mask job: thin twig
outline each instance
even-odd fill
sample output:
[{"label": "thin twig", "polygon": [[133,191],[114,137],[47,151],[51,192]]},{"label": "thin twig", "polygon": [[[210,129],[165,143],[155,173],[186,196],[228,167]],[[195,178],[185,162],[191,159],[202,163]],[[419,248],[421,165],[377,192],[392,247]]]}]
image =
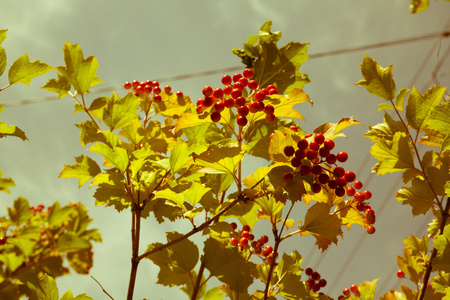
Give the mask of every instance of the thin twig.
[{"label": "thin twig", "polygon": [[114,299],[103,287],[99,282],[100,281],[96,280],[92,275],[91,277],[100,287],[104,293],[108,296],[109,296],[110,299],[114,300]]}]

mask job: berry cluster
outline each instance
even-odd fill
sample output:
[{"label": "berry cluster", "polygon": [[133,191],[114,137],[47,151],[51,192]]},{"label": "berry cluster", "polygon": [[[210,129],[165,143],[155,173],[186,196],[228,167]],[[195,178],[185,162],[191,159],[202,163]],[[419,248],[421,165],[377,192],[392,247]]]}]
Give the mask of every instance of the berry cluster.
[{"label": "berry cluster", "polygon": [[[33,206],[29,206],[31,207],[29,209],[35,213],[33,214],[40,213],[41,213],[45,207],[43,204],[39,204],[37,207]],[[51,210],[51,206],[50,205],[47,209],[47,213],[48,212]]]},{"label": "berry cluster", "polygon": [[352,284],[349,290],[349,288],[345,288],[343,291],[343,295],[340,295],[338,298],[338,300],[346,299],[346,298],[350,296],[351,292],[352,293],[357,297],[360,297],[360,294],[359,289],[357,285],[353,284],[353,286]]},{"label": "berry cluster", "polygon": [[320,289],[326,286],[327,282],[325,279],[321,278],[321,275],[317,272],[312,269],[312,268],[309,268],[305,269],[305,274],[309,276],[309,278],[307,282],[306,282],[310,289],[317,293]]},{"label": "berry cluster", "polygon": [[320,193],[323,188],[333,191],[336,196],[341,197],[346,196],[353,197],[351,201],[352,207],[362,214],[364,212],[366,219],[366,233],[373,234],[376,228],[371,225],[375,223],[375,212],[366,201],[372,197],[372,193],[368,190],[364,191],[356,191],[361,189],[363,185],[361,181],[357,181],[354,171],[347,171],[342,167],[337,165],[337,162],[343,163],[348,160],[348,154],[342,151],[336,154],[331,153],[335,146],[334,140],[325,140],[324,135],[319,133],[314,136],[308,134],[297,142],[297,149],[293,146],[289,145],[284,148],[284,153],[290,160],[290,164],[296,170],[293,172],[288,172],[283,175],[284,182],[289,183],[294,179],[294,175],[298,173],[305,176],[311,174],[314,176],[314,181],[311,185],[311,191],[314,193]]},{"label": "berry cluster", "polygon": [[274,255],[272,246],[268,245],[265,246],[269,239],[267,235],[263,235],[257,240],[255,240],[255,236],[249,232],[251,229],[249,225],[244,225],[241,231],[237,232],[236,233],[237,225],[234,221],[231,225],[233,229],[229,242],[231,246],[238,247],[241,251],[248,248],[251,254],[255,254],[259,256],[263,256],[268,264],[271,264]]},{"label": "berry cluster", "polygon": [[[259,89],[259,83],[255,80],[250,80],[253,76],[253,70],[248,68],[241,73],[237,73],[232,76],[228,75],[224,75],[221,80],[224,87],[214,89],[210,86],[205,86],[202,91],[204,97],[197,100],[197,106],[196,110],[198,114],[202,114],[210,107],[210,117],[213,122],[218,122],[221,118],[221,113],[226,108],[231,108],[236,107],[238,115],[236,122],[241,127],[247,125],[248,121],[247,117],[249,113],[265,112],[265,117],[267,122],[272,123],[275,119],[274,110],[274,106],[270,104],[264,104],[267,95],[279,94],[275,86],[270,85],[265,88]],[[251,92],[247,98],[243,97],[243,92],[247,87]]]},{"label": "berry cluster", "polygon": [[[143,96],[147,96],[151,100],[152,98],[154,102],[157,103],[161,102],[162,98],[160,94],[161,94],[162,90],[158,81],[154,81],[148,80],[144,82],[140,82],[135,80],[130,83],[125,81],[124,88],[128,90],[132,90],[137,97]],[[170,94],[172,89],[168,84],[164,87],[164,91],[166,94]],[[179,97],[183,96],[182,92],[179,91],[175,94]]]}]

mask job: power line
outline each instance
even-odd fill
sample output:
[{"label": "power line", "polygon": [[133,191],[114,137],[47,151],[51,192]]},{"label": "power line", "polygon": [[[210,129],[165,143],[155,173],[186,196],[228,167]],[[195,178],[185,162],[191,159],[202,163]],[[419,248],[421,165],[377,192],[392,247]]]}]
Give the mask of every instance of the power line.
[{"label": "power line", "polygon": [[[426,40],[438,37],[445,38],[450,36],[450,30],[437,33],[432,33],[388,42],[384,42],[336,50],[323,52],[309,55],[309,59],[312,59],[349,53],[362,51],[364,50],[380,48]],[[156,79],[154,80],[161,82],[170,82],[208,76],[230,72],[241,71],[243,67],[241,66],[236,66],[192,73],[184,74]],[[54,95],[52,96],[48,96],[22,100],[16,100],[4,103],[4,107],[10,107],[43,102],[58,100],[58,96]],[[102,88],[97,88],[92,90],[91,94],[103,93],[123,89],[123,85],[115,85]]]}]

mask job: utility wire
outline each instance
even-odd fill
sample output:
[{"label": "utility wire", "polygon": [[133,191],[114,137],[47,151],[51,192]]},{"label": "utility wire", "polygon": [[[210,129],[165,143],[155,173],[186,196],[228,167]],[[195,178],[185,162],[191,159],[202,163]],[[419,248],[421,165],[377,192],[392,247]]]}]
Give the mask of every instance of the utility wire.
[{"label": "utility wire", "polygon": [[[343,54],[378,48],[415,42],[439,37],[444,38],[450,36],[450,30],[449,30],[438,33],[432,33],[388,42],[384,42],[336,50],[318,53],[309,55],[309,58],[312,59]],[[195,78],[219,74],[223,74],[229,72],[241,71],[243,66],[235,66],[232,67],[217,69],[206,71],[185,74],[161,78],[154,80],[161,82],[170,82]],[[23,100],[16,100],[4,103],[4,107],[8,107],[19,106],[28,104],[44,102],[58,100],[58,96],[51,96],[41,97]],[[123,89],[123,85],[117,85],[100,88],[92,89],[91,94],[103,93]]]}]

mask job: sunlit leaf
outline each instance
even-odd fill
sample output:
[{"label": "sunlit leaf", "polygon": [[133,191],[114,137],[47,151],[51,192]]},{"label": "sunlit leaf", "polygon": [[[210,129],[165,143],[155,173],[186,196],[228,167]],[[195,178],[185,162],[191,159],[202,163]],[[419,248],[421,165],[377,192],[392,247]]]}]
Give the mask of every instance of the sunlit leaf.
[{"label": "sunlit leaf", "polygon": [[411,3],[409,8],[410,12],[414,14],[420,12],[425,11],[429,6],[429,0],[411,0]]},{"label": "sunlit leaf", "polygon": [[192,105],[191,101],[189,96],[179,96],[175,93],[166,94],[165,92],[160,92],[161,100],[159,103],[154,103],[155,107],[155,111],[159,114],[163,116],[174,118],[179,118],[186,110],[188,106]]},{"label": "sunlit leaf", "polygon": [[439,272],[437,276],[433,278],[432,285],[436,292],[444,294],[446,294],[446,288],[447,290],[450,286],[450,273]]},{"label": "sunlit leaf", "polygon": [[7,63],[7,59],[6,52],[3,47],[0,46],[0,76],[1,76],[6,68]]},{"label": "sunlit leaf", "polygon": [[73,177],[78,179],[79,183],[79,187],[80,187],[89,180],[95,177],[101,170],[97,163],[86,155],[82,155],[74,159],[78,163],[69,165],[64,165],[64,168],[59,175],[60,178],[71,178]]},{"label": "sunlit leaf", "polygon": [[81,294],[77,295],[74,299],[72,291],[68,290],[61,298],[60,300],[92,300],[94,299],[86,295],[86,293]]},{"label": "sunlit leaf", "polygon": [[320,133],[324,135],[326,139],[333,139],[340,136],[345,137],[344,133],[339,133],[339,132],[348,127],[354,125],[363,125],[358,121],[356,120],[352,117],[344,117],[337,123],[325,123],[314,129],[314,134],[318,134]]},{"label": "sunlit leaf", "polygon": [[[434,86],[428,89],[423,96],[418,89],[413,88],[409,95],[407,104],[406,109],[406,117],[410,126],[416,130],[421,131],[428,123],[428,119],[433,111],[434,107],[439,104],[445,92],[445,88],[441,87]],[[450,112],[447,116],[447,125],[450,124],[449,117],[450,119]],[[435,129],[437,128],[429,127]],[[450,133],[450,130],[447,131]]]},{"label": "sunlit leaf", "polygon": [[59,298],[58,288],[57,287],[56,282],[53,278],[46,274],[45,273],[42,279],[32,272],[28,272],[20,275],[18,277],[23,284],[28,288],[31,294],[30,300],[58,300]]},{"label": "sunlit leaf", "polygon": [[15,186],[15,184],[13,180],[11,178],[1,177],[2,174],[0,170],[0,191],[3,192],[10,193],[9,187],[11,187]]},{"label": "sunlit leaf", "polygon": [[32,62],[29,61],[29,57],[27,53],[25,53],[12,64],[9,70],[8,77],[10,84],[23,83],[29,86],[31,79],[44,74],[54,69],[53,67],[41,62],[39,60]]},{"label": "sunlit leaf", "polygon": [[182,141],[177,143],[176,143],[175,147],[172,150],[169,159],[171,170],[173,173],[177,173],[181,168],[186,167],[186,165],[188,161],[190,153],[188,150],[188,144]]},{"label": "sunlit leaf", "polygon": [[[245,152],[237,145],[232,144],[227,146],[222,147],[214,145],[210,146],[207,151],[199,155],[193,154],[192,155],[196,164],[206,167],[210,170],[214,170],[219,173],[226,173],[232,175],[234,175],[239,165],[239,162],[244,158]],[[208,171],[209,174],[215,171]]]},{"label": "sunlit leaf", "polygon": [[443,234],[438,236],[434,240],[434,246],[438,252],[438,253],[433,262],[433,267],[434,269],[448,273],[450,272],[450,227],[448,224],[444,230]]},{"label": "sunlit leaf", "polygon": [[97,143],[92,146],[91,146],[89,150],[93,152],[95,152],[102,155],[105,159],[107,161],[112,164],[116,167],[122,172],[123,172],[127,169],[129,161],[128,155],[126,150],[123,148],[118,147],[114,147],[113,149],[106,145],[101,143]]},{"label": "sunlit leaf", "polygon": [[360,298],[363,300],[371,300],[375,299],[375,292],[377,284],[377,283],[379,279],[376,279],[370,282],[366,281],[363,283],[358,285],[358,290],[360,294]]},{"label": "sunlit leaf", "polygon": [[426,214],[433,206],[434,195],[425,181],[416,178],[411,181],[411,187],[404,187],[397,192],[396,197],[397,200],[402,202],[404,205],[408,204],[412,206],[412,211],[413,215]]},{"label": "sunlit leaf", "polygon": [[26,136],[24,131],[18,127],[11,125],[8,126],[5,122],[0,121],[0,138],[3,138],[9,136],[13,136],[21,138],[24,141],[28,140],[27,136]]},{"label": "sunlit leaf", "polygon": [[132,123],[138,119],[137,113],[140,101],[140,98],[135,96],[134,94],[130,93],[121,98],[114,92],[112,96],[109,98],[103,113],[103,121],[111,130],[122,128]]},{"label": "sunlit leaf", "polygon": [[405,98],[407,94],[410,90],[411,89],[406,88],[402,88],[398,93],[396,97],[396,108],[401,111],[403,111],[403,103]]},{"label": "sunlit leaf", "polygon": [[432,110],[427,123],[429,128],[437,131],[444,134],[450,135],[450,103],[446,102],[434,107],[434,109]]},{"label": "sunlit leaf", "polygon": [[42,88],[47,90],[58,94],[58,98],[60,99],[64,97],[69,95],[69,92],[71,88],[71,84],[69,80],[65,77],[58,73],[57,75],[57,79],[49,79],[48,81]]},{"label": "sunlit leaf", "polygon": [[361,65],[361,71],[363,78],[355,84],[365,87],[371,94],[376,95],[388,101],[394,99],[396,91],[396,86],[393,78],[392,65],[385,68],[381,67],[377,62],[366,54]]}]

